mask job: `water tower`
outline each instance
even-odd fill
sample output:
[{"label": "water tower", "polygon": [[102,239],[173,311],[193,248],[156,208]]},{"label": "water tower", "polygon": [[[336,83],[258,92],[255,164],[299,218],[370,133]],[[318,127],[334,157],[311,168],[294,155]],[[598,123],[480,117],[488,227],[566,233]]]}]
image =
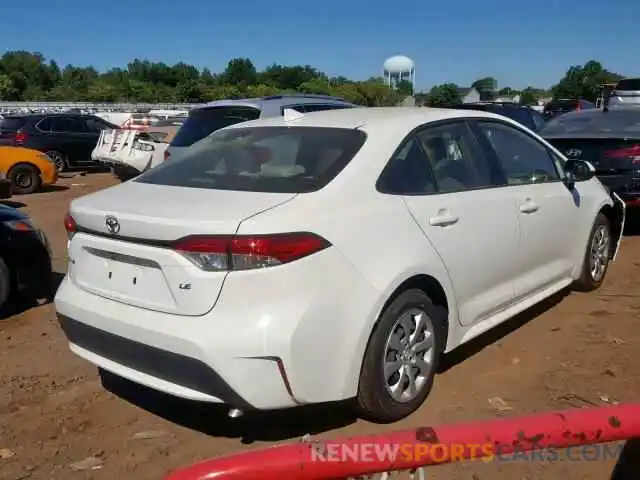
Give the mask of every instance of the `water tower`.
[{"label": "water tower", "polygon": [[410,58],[400,55],[390,57],[383,62],[383,76],[388,86],[395,86],[401,81],[409,81],[414,89],[415,91],[415,63]]}]

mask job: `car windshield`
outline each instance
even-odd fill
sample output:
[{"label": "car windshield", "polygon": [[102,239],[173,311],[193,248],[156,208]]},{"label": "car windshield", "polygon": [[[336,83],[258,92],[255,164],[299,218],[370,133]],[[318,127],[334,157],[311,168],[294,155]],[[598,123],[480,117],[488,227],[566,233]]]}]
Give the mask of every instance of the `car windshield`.
[{"label": "car windshield", "polygon": [[194,110],[184,122],[176,135],[172,141],[170,146],[179,147],[187,147],[204,138],[215,131],[228,126],[250,120],[254,120],[260,117],[260,109],[249,106],[225,106],[223,107],[215,107],[203,108]]},{"label": "car windshield", "polygon": [[315,127],[250,127],[222,130],[198,142],[187,150],[176,161],[166,162],[138,177],[135,181],[149,184],[196,188],[281,193],[303,193],[318,190],[334,179],[356,154],[365,142],[366,136],[363,132],[355,129]]},{"label": "car windshield", "polygon": [[633,110],[611,110],[607,112],[598,110],[565,114],[550,121],[541,131],[541,135],[586,134],[622,134],[626,133],[635,134],[640,134],[640,109]]}]

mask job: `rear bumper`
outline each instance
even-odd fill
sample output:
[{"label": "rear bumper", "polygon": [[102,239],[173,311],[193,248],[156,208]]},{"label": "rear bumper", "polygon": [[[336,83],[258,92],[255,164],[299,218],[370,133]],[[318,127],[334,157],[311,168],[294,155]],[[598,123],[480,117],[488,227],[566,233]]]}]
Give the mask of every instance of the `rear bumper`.
[{"label": "rear bumper", "polygon": [[182,385],[183,389],[201,393],[237,407],[248,407],[247,402],[236,394],[222,378],[206,364],[196,359],[157,348],[134,341],[88,325],[63,315],[58,314],[58,320],[66,336],[72,344],[76,353],[91,360],[93,358],[101,358],[107,361],[102,363],[124,364],[132,370],[170,384]]},{"label": "rear bumper", "polygon": [[95,295],[80,288],[67,276],[58,290],[55,301],[61,325],[75,353],[101,368],[140,384],[183,398],[225,404],[240,408],[278,409],[302,404],[341,400],[355,396],[362,357],[361,352],[368,339],[380,295],[342,256],[334,247],[291,264],[259,271],[234,272],[228,276],[213,310],[201,317],[190,317],[157,312],[131,306]]}]

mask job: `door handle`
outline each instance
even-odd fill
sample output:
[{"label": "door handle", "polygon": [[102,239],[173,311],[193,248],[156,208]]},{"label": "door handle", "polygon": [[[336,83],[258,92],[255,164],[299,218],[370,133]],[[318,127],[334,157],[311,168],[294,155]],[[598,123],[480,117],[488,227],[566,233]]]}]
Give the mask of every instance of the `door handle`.
[{"label": "door handle", "polygon": [[460,218],[447,212],[435,216],[429,217],[429,224],[432,226],[443,226],[441,227],[452,225],[458,222],[459,219]]},{"label": "door handle", "polygon": [[526,199],[520,206],[520,212],[527,214],[533,213],[537,211],[540,207],[534,201],[530,199]]}]

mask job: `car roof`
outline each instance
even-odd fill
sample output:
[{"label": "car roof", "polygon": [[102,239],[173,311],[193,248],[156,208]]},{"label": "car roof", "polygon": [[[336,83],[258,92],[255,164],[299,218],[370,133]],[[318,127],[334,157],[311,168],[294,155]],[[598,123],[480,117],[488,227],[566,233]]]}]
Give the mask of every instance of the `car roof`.
[{"label": "car roof", "polygon": [[376,127],[392,125],[397,128],[409,131],[423,124],[443,120],[461,118],[491,118],[504,120],[504,116],[481,110],[467,110],[445,109],[422,107],[361,107],[357,108],[328,110],[302,114],[294,120],[288,120],[283,117],[269,117],[237,124],[227,128],[237,128],[271,126],[287,126],[324,127],[347,128],[351,129],[367,127]]},{"label": "car roof", "polygon": [[230,106],[251,106],[260,107],[266,103],[273,103],[277,105],[286,105],[290,104],[294,101],[301,104],[310,103],[326,103],[352,105],[352,103],[348,102],[343,98],[326,95],[303,94],[276,95],[261,97],[237,99],[225,99],[209,102],[196,108],[196,110],[215,107]]}]

